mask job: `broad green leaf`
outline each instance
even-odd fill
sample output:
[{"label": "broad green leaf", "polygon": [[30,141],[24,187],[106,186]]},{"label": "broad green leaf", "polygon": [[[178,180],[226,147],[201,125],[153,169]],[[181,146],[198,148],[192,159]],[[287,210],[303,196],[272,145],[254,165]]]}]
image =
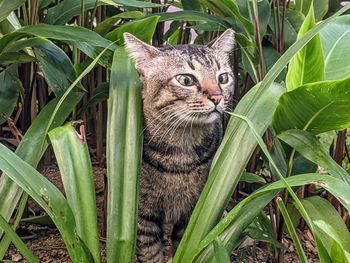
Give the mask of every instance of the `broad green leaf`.
[{"label": "broad green leaf", "polygon": [[39,262],[35,256],[33,254],[27,247],[21,239],[7,222],[0,214],[0,229],[2,229],[11,239],[11,241],[25,258],[30,262],[28,263],[39,263]]},{"label": "broad green leaf", "polygon": [[97,1],[97,6],[101,5],[102,3],[101,1],[97,0],[84,0],[85,1],[77,0],[64,0],[59,2],[59,3],[52,7],[47,10],[47,14],[44,19],[43,22],[49,24],[58,24],[56,25],[64,24],[70,21],[72,18],[81,14],[82,7],[82,3],[84,3],[84,11],[86,11],[94,8],[96,4],[96,1]]},{"label": "broad green leaf", "polygon": [[[191,256],[201,240],[212,228],[219,220],[231,196],[250,157],[256,146],[256,142],[255,138],[250,132],[250,128],[239,119],[231,118],[222,142],[214,158],[208,179],[194,210],[187,228],[175,255],[173,262],[185,262],[191,258]],[[259,97],[256,96],[259,90],[260,86],[256,85],[239,103],[234,111],[241,114],[245,114],[257,125],[260,135],[264,132],[271,121],[271,118],[276,106],[277,100],[284,91],[283,87],[277,84],[274,84]],[[248,112],[246,107],[252,103],[253,105]]]},{"label": "broad green leaf", "polygon": [[350,99],[350,92],[349,88],[350,82],[350,77],[346,79],[335,81],[326,81],[307,84],[300,87],[281,96],[280,100],[273,118],[273,125],[277,133],[290,129],[301,129],[309,131],[314,134],[318,134],[324,132],[332,130],[340,130],[350,126],[350,113],[349,109]]},{"label": "broad green leaf", "polygon": [[103,36],[107,34],[117,21],[121,19],[139,19],[144,17],[144,15],[142,12],[138,11],[131,11],[129,12],[123,12],[108,18],[99,23],[95,28],[94,31]]},{"label": "broad green leaf", "polygon": [[[337,17],[343,13],[350,9],[350,4],[348,4],[342,8],[337,12],[333,15],[317,25],[309,31],[300,39],[296,42],[289,48],[285,52],[266,75],[262,82],[261,82],[259,91],[257,93],[257,97],[261,96],[266,89],[268,89],[273,82],[295,54],[297,52],[303,47],[322,29],[330,23]],[[256,101],[252,101],[252,102],[247,109],[251,108]]]},{"label": "broad green leaf", "polygon": [[[324,63],[322,47],[321,42],[319,35],[317,35],[296,54],[290,62],[287,74],[286,81],[287,86],[288,90],[293,90],[304,84],[324,80]],[[303,23],[298,34],[298,40],[308,31],[315,26],[314,11],[313,7],[311,6],[310,10]]]},{"label": "broad green leaf", "polygon": [[323,17],[327,14],[329,5],[329,0],[296,0],[295,3],[296,4],[295,8],[299,11],[307,15],[308,12],[310,8],[312,1],[313,3],[313,7],[315,11],[315,17],[317,21],[322,20]]},{"label": "broad green leaf", "polygon": [[290,217],[286,207],[284,204],[284,201],[280,198],[278,198],[277,201],[278,207],[280,211],[283,216],[284,221],[286,225],[288,232],[292,239],[297,252],[299,258],[301,262],[306,263],[308,262],[307,258],[304,251],[299,239],[292,221],[291,217]]},{"label": "broad green leaf", "polygon": [[156,28],[159,18],[159,16],[151,16],[143,19],[132,21],[124,24],[114,30],[110,32],[106,35],[106,38],[112,41],[115,41],[118,45],[122,45],[124,43],[123,34],[124,32],[128,32],[134,35],[140,39],[141,40],[146,42],[150,42],[152,38]]},{"label": "broad green leaf", "polygon": [[1,82],[0,88],[0,124],[2,124],[5,120],[1,115],[2,114],[8,117],[11,115],[16,105],[19,93],[19,89],[21,88],[20,82],[18,78],[17,66],[13,65],[0,73],[0,84]]},{"label": "broad green leaf", "polygon": [[350,233],[345,224],[343,220],[336,209],[326,200],[318,196],[314,196],[302,200],[303,205],[310,215],[316,226],[319,234],[324,245],[330,255],[334,254],[336,253],[332,253],[332,249],[334,249],[334,242],[343,252],[343,258],[336,261],[333,257],[331,262],[350,262]]},{"label": "broad green leaf", "polygon": [[4,20],[11,12],[15,10],[26,2],[25,0],[0,0],[0,22]]},{"label": "broad green leaf", "polygon": [[224,245],[220,239],[218,238],[216,238],[213,243],[214,244],[214,248],[216,261],[218,263],[231,263],[230,257],[229,256]]},{"label": "broad green leaf", "polygon": [[134,262],[134,257],[136,245],[137,221],[137,210],[139,190],[139,179],[141,167],[142,141],[142,120],[141,97],[141,86],[138,74],[131,59],[123,48],[117,48],[114,54],[111,72],[110,87],[109,91],[107,125],[107,165],[108,187],[107,230],[107,262],[127,263]]},{"label": "broad green leaf", "polygon": [[45,78],[50,88],[52,89],[56,96],[61,96],[70,85],[76,78],[76,74],[74,70],[73,66],[69,58],[64,51],[50,41],[42,38],[41,37],[39,42],[38,40],[34,46],[33,44],[35,54],[41,68],[43,72]]},{"label": "broad green leaf", "polygon": [[53,147],[56,158],[58,164],[68,203],[74,214],[77,229],[77,233],[92,254],[95,263],[101,262],[98,225],[97,221],[96,200],[96,196],[91,161],[85,136],[84,126],[81,126],[81,134],[77,133],[70,122],[64,126],[59,127],[49,132],[49,137]]},{"label": "broad green leaf", "polygon": [[300,130],[288,130],[276,136],[281,140],[288,144],[305,157],[325,169],[327,169],[330,174],[335,177],[349,183],[350,185],[350,175],[339,165],[333,160],[329,154],[324,148],[320,141],[314,136],[308,132]]},{"label": "broad green leaf", "polygon": [[325,62],[325,79],[331,80],[340,79],[350,76],[350,54],[349,50],[350,36],[350,15],[345,15],[338,18],[333,22],[320,31],[320,35],[322,43]]}]

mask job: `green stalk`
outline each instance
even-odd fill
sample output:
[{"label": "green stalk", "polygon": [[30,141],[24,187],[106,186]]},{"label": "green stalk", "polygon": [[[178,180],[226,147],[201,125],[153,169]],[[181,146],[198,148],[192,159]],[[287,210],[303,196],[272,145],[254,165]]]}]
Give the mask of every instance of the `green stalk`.
[{"label": "green stalk", "polygon": [[[78,135],[71,123],[64,126],[56,128],[49,133],[49,137],[51,141],[59,167],[68,203],[74,214],[78,234],[89,249],[96,263],[101,262],[98,229],[95,191],[92,167],[86,140],[83,131],[81,135]],[[85,127],[81,126],[82,129]]]},{"label": "green stalk", "polygon": [[137,209],[139,189],[139,179],[141,162],[142,146],[142,130],[141,89],[138,75],[131,60],[123,48],[117,48],[114,54],[112,66],[108,106],[107,139],[107,163],[108,185],[107,232],[107,262],[127,263],[134,262],[135,247],[137,228]]},{"label": "green stalk", "polygon": [[301,262],[304,263],[308,263],[307,258],[301,244],[294,227],[292,221],[284,204],[283,200],[279,197],[278,196],[277,201],[278,207],[282,214],[289,233],[292,239],[296,249],[298,255]]}]

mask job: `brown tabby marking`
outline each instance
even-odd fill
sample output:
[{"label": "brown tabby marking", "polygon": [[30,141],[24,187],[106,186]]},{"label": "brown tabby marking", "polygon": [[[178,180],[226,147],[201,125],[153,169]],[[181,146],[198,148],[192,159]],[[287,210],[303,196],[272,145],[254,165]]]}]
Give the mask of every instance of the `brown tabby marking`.
[{"label": "brown tabby marking", "polygon": [[207,46],[192,45],[170,46],[156,48],[144,43],[130,34],[124,33],[126,46],[135,60],[143,85],[144,143],[139,210],[137,245],[137,261],[142,262],[153,262],[162,263],[170,258],[178,245],[193,209],[206,181],[210,166],[214,155],[221,141],[223,134],[222,116],[224,111],[230,103],[233,92],[233,76],[229,62],[229,54],[233,48],[234,40],[233,31],[229,29],[218,39],[214,43]]}]

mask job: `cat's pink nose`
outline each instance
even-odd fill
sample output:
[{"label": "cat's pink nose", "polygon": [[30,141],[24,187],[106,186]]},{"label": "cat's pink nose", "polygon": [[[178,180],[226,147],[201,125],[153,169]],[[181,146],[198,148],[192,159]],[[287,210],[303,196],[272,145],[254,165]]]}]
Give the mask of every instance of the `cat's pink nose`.
[{"label": "cat's pink nose", "polygon": [[215,95],[211,95],[209,98],[215,105],[219,104],[222,99],[223,96],[219,94],[213,94]]}]

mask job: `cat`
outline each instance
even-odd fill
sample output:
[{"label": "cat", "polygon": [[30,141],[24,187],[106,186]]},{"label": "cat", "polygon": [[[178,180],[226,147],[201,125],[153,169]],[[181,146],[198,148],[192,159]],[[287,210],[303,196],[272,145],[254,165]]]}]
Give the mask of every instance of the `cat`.
[{"label": "cat", "polygon": [[138,262],[162,263],[171,257],[184,231],[194,207],[205,184],[213,157],[223,137],[223,114],[230,103],[234,90],[234,77],[229,62],[229,56],[234,46],[234,33],[233,29],[228,29],[215,41],[205,46],[199,45],[188,45],[166,46],[157,48],[143,42],[129,33],[124,33],[125,47],[134,59],[143,87],[142,93],[144,124],[144,143],[141,176],[136,256]]}]

